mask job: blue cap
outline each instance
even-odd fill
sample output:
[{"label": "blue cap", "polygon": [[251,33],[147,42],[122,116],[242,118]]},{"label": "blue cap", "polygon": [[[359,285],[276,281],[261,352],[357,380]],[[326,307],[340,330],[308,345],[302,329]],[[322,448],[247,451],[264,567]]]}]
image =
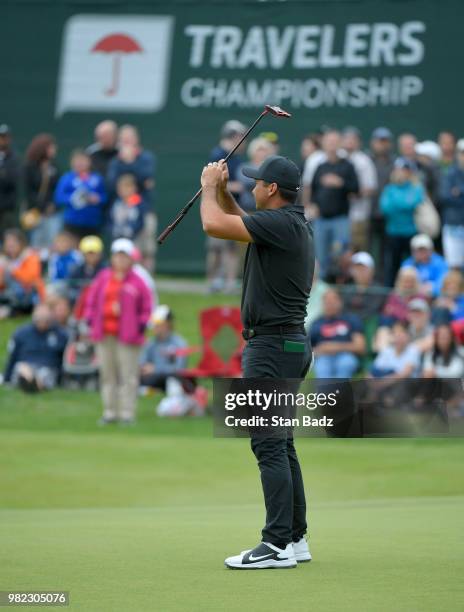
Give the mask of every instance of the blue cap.
[{"label": "blue cap", "polygon": [[385,127],[377,127],[372,133],[371,139],[393,140],[393,135],[391,131],[387,128]]},{"label": "blue cap", "polygon": [[412,172],[416,172],[418,168],[417,167],[416,163],[414,161],[404,157],[400,157],[395,160],[394,164],[394,168],[402,169],[406,169],[412,171]]}]

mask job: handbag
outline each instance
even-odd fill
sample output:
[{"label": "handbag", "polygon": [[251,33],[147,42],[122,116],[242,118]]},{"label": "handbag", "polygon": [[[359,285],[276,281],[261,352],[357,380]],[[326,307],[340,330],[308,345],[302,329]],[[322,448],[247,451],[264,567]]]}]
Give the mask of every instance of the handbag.
[{"label": "handbag", "polygon": [[440,234],[441,226],[441,221],[437,210],[429,197],[426,197],[422,203],[414,210],[414,220],[418,233],[425,234],[434,239]]}]

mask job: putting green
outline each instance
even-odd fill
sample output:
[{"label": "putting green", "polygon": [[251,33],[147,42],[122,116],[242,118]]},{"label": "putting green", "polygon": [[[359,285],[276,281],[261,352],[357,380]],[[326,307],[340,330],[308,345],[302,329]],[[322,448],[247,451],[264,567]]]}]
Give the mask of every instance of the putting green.
[{"label": "putting green", "polygon": [[412,611],[463,610],[464,604],[462,585],[464,569],[462,471],[462,443],[458,440],[298,440],[298,446],[310,494],[311,546],[315,561],[287,571],[245,572],[225,570],[222,559],[256,543],[263,518],[257,471],[246,441],[210,439],[208,422],[196,438],[181,434],[174,436],[121,431],[88,433],[4,431],[0,434],[1,491],[0,536],[1,589],[58,589],[71,591],[71,610],[140,612],[273,610],[322,610]]}]

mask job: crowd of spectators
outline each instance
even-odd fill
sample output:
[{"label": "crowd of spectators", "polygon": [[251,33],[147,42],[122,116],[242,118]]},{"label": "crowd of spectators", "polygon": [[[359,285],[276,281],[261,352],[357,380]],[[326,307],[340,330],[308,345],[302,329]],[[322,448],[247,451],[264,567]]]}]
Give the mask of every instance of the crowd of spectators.
[{"label": "crowd of spectators", "polygon": [[[387,126],[375,129],[366,148],[356,127],[349,126],[340,131],[326,126],[301,140],[302,184],[298,201],[313,224],[317,264],[306,324],[315,352],[315,374],[322,378],[349,378],[363,373],[373,377],[461,376],[464,371],[462,346],[464,335],[464,141],[448,131],[441,132],[436,139],[420,142],[409,132],[395,138]],[[0,229],[3,244],[0,259],[0,318],[33,310],[34,333],[55,336],[54,324],[65,330],[70,311],[77,309],[87,323],[101,363],[101,389],[105,408],[103,421],[133,421],[138,384],[165,389],[168,370],[159,370],[162,359],[153,347],[143,349],[140,370],[136,365],[156,295],[154,272],[156,216],[153,210],[156,157],[142,147],[136,127],[107,120],[96,126],[94,144],[72,152],[69,171],[62,173],[56,162],[57,144],[49,133],[35,136],[22,163],[15,153],[9,126],[0,125]],[[240,170],[245,162],[257,166],[281,149],[277,133],[265,131],[249,142],[245,141],[229,160],[230,190],[247,213],[254,214],[253,183]],[[207,238],[207,279],[210,292],[236,293],[239,289],[240,261],[244,254],[243,244]],[[6,377],[27,388],[46,387],[58,377],[42,368],[53,369],[54,357],[26,372],[23,341],[29,334],[20,330],[12,345]],[[218,144],[210,151],[211,162],[225,157],[248,129],[240,121],[230,120],[222,128]],[[173,350],[183,347],[167,320],[158,327],[158,343],[172,342]],[[183,358],[173,356],[170,368],[182,369]],[[25,193],[17,216],[18,193]],[[125,308],[115,296],[126,294]],[[64,349],[58,337],[54,352]],[[109,267],[105,263],[105,253],[111,257]],[[131,294],[141,297],[133,303]],[[119,409],[116,397],[123,398]]]}]

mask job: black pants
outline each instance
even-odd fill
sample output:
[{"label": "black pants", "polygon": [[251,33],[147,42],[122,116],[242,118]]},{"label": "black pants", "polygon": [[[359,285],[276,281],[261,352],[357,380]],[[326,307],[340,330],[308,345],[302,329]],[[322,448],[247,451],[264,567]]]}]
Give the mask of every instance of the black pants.
[{"label": "black pants", "polygon": [[[280,546],[299,540],[307,532],[305,495],[302,475],[291,432],[289,431],[286,437],[251,437],[251,448],[256,457],[260,471],[266,510],[266,524],[262,531],[262,540]],[[311,356],[306,337],[300,333],[284,336],[257,336],[249,340],[243,354],[242,362],[244,378],[304,378],[310,364]],[[284,351],[284,340],[305,343],[305,353]]]},{"label": "black pants", "polygon": [[387,236],[385,243],[384,268],[384,282],[389,288],[394,286],[397,273],[402,263],[410,254],[410,243],[411,237],[397,236]]}]

